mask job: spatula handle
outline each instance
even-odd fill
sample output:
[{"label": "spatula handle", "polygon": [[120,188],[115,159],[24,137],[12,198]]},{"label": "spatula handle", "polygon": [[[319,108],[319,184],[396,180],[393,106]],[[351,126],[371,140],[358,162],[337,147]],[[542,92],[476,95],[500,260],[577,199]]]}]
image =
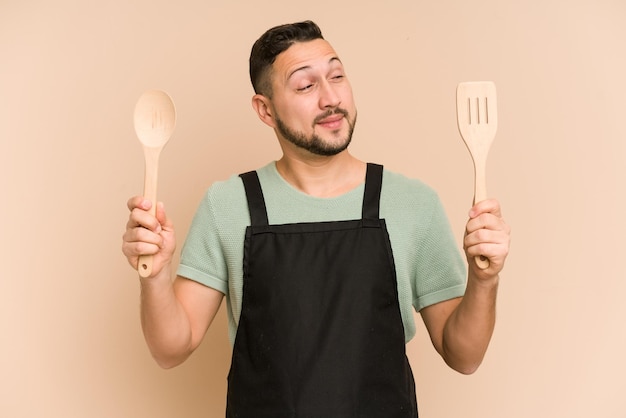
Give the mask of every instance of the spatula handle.
[{"label": "spatula handle", "polygon": [[482,256],[476,256],[474,259],[475,262],[478,267],[482,270],[489,268],[490,264],[490,263],[489,259],[484,256],[480,255]]},{"label": "spatula handle", "polygon": [[[157,196],[158,159],[160,154],[161,148],[144,147],[145,167],[144,190],[144,197],[151,201],[152,205],[149,211],[150,215],[156,216]],[[153,261],[153,255],[143,255],[139,256],[137,268],[140,277],[145,278],[149,277],[152,273]]]},{"label": "spatula handle", "polygon": [[[481,163],[475,161],[475,181],[474,200],[474,204],[486,199],[487,198],[486,187],[485,162],[484,158]],[[490,262],[488,258],[482,255],[474,257],[474,260],[477,266],[482,270],[489,268]]]},{"label": "spatula handle", "polygon": [[145,278],[149,277],[152,272],[153,255],[143,255],[139,257],[138,266],[138,270],[140,277]]}]

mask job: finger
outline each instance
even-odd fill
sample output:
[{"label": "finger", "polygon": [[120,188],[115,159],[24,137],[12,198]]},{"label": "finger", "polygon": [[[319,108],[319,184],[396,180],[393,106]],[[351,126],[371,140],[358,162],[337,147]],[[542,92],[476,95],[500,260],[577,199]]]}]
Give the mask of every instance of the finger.
[{"label": "finger", "polygon": [[482,228],[467,234],[464,238],[464,247],[468,248],[473,246],[485,244],[504,245],[508,246],[509,240],[509,235],[506,231],[502,230],[493,230]]},{"label": "finger", "polygon": [[490,213],[498,217],[501,217],[501,208],[498,200],[494,199],[488,199],[478,202],[470,209],[469,214],[469,218],[474,218],[479,216],[485,213]]},{"label": "finger", "polygon": [[[474,264],[478,258],[482,259],[483,257],[490,261],[488,267],[492,272],[495,270],[500,270],[506,255],[502,253],[502,251],[500,247],[496,245],[486,244],[482,244],[477,246],[468,248],[466,252],[467,257],[470,264]],[[483,270],[482,268],[479,270]]]},{"label": "finger", "polygon": [[123,252],[126,257],[128,262],[133,268],[137,269],[138,264],[140,256],[147,255],[156,255],[160,251],[159,247],[152,245],[148,245],[144,243],[136,243],[134,244],[124,244],[122,248]]},{"label": "finger", "polygon": [[124,255],[129,258],[158,253],[161,249],[163,245],[163,240],[161,236],[145,229],[146,228],[134,228],[136,229],[129,230],[124,234],[122,248]]},{"label": "finger", "polygon": [[466,246],[465,251],[468,257],[484,256],[490,259],[495,261],[502,260],[507,256],[508,252],[508,244],[500,242],[492,242],[482,241],[472,245]]},{"label": "finger", "polygon": [[150,200],[146,199],[142,196],[135,196],[130,198],[127,202],[127,206],[130,211],[131,211],[136,208],[142,209],[146,211],[150,209],[152,204],[151,204]]},{"label": "finger", "polygon": [[472,256],[483,255],[488,257],[493,254],[493,246],[504,246],[507,242],[507,237],[503,232],[487,230],[488,229],[480,229],[465,236],[463,242],[463,247],[467,254]]},{"label": "finger", "polygon": [[478,230],[483,229],[493,230],[498,231],[507,231],[508,226],[504,220],[500,217],[498,217],[490,213],[486,213],[480,215],[477,217],[469,219],[466,225],[466,233],[471,233]]},{"label": "finger", "polygon": [[132,210],[127,223],[127,229],[131,229],[139,227],[147,229],[156,233],[160,233],[162,229],[161,224],[156,217],[149,212],[143,209],[136,208]]},{"label": "finger", "polygon": [[163,242],[163,238],[160,233],[162,231],[156,232],[151,230],[144,227],[138,226],[139,227],[131,228],[127,229],[124,235],[124,241],[128,243],[144,243],[157,245],[161,246]]}]

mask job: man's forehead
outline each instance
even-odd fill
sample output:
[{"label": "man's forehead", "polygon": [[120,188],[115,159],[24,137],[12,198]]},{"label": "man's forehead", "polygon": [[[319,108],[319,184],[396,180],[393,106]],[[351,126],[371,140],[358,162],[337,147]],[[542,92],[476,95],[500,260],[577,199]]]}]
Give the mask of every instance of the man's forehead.
[{"label": "man's forehead", "polygon": [[300,70],[311,68],[315,65],[321,65],[329,63],[340,62],[336,52],[328,42],[322,39],[317,39],[312,41],[302,42],[297,42],[292,45],[285,51],[278,55],[276,60],[273,66],[275,71],[281,73],[288,78],[294,73]]}]

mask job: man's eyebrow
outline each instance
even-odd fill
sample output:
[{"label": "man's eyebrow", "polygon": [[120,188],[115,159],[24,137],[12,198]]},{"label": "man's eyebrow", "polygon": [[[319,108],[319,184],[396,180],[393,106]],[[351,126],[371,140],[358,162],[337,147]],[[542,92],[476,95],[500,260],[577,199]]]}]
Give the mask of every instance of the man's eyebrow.
[{"label": "man's eyebrow", "polygon": [[[290,73],[287,78],[288,81],[296,72],[307,70],[312,68],[311,66],[307,65],[308,66],[304,66],[297,68]],[[335,61],[339,62],[341,65],[341,61],[338,57],[334,56],[333,57],[329,59],[328,63],[331,64]]]}]

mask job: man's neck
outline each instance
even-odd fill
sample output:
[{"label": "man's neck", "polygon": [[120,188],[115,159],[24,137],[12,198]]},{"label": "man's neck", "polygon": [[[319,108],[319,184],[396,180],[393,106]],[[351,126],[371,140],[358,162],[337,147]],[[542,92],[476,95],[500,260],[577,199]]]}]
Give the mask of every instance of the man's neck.
[{"label": "man's neck", "polygon": [[311,156],[307,158],[301,158],[285,155],[276,162],[277,171],[289,184],[301,191],[315,197],[326,198],[339,196],[353,189],[362,183],[365,178],[366,164],[352,156],[346,150],[334,156],[327,157],[317,156]]}]

